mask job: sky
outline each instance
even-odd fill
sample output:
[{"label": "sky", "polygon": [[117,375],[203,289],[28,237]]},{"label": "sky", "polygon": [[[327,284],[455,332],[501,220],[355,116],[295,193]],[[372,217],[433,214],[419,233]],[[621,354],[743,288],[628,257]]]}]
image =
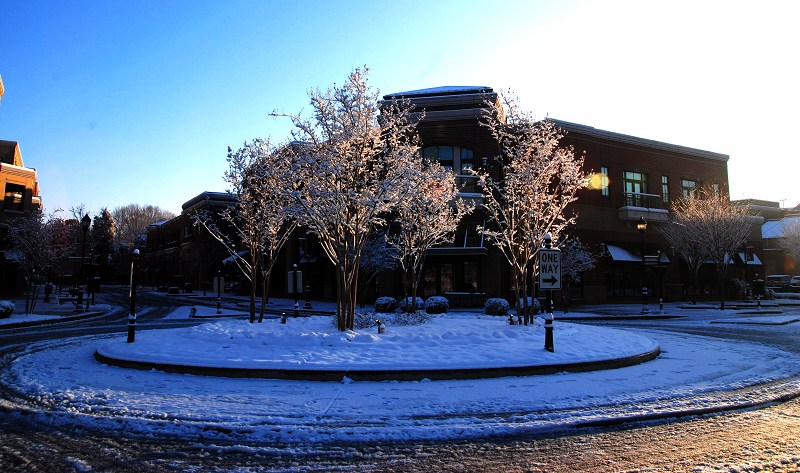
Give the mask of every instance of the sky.
[{"label": "sky", "polygon": [[182,204],[203,191],[224,191],[227,147],[237,148],[258,136],[286,142],[292,129],[287,119],[269,116],[274,111],[292,113],[308,111],[308,91],[341,82],[356,66],[370,66],[369,82],[383,94],[439,86],[486,86],[518,94],[524,107],[539,117],[547,116],[610,131],[727,154],[731,197],[767,199],[791,208],[800,202],[798,151],[791,144],[796,131],[794,112],[800,108],[800,69],[794,64],[800,33],[794,22],[800,12],[797,2],[689,1],[501,1],[268,1],[26,1],[0,0],[0,74],[6,89],[0,105],[0,139],[19,141],[25,166],[36,168],[46,211],[84,206],[92,213],[133,203],[155,205],[178,214]]}]

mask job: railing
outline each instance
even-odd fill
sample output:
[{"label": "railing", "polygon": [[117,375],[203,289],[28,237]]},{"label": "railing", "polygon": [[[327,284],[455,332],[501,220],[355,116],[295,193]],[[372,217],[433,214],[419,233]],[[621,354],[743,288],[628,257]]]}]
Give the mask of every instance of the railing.
[{"label": "railing", "polygon": [[480,193],[481,191],[478,185],[479,178],[477,176],[465,175],[455,175],[456,186],[460,193]]},{"label": "railing", "polygon": [[663,208],[663,203],[660,195],[631,192],[623,192],[624,201],[624,205],[628,207],[653,208],[659,209]]}]

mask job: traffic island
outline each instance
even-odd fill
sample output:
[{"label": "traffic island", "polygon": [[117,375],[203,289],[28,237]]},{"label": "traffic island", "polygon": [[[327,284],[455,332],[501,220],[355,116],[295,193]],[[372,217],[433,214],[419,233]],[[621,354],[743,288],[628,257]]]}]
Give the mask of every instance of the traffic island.
[{"label": "traffic island", "polygon": [[545,331],[542,319],[529,326],[509,326],[502,317],[447,314],[421,325],[403,326],[387,323],[383,334],[373,327],[342,332],[336,330],[331,317],[289,318],[285,325],[274,319],[254,325],[242,320],[225,320],[189,328],[142,331],[135,343],[126,343],[122,338],[110,341],[96,348],[95,357],[100,363],[129,368],[211,376],[328,381],[409,381],[472,379],[541,375],[563,372],[580,372],[625,367],[653,360],[660,355],[660,347],[656,342],[637,333],[609,328],[558,322],[554,322],[554,351],[544,349]]}]

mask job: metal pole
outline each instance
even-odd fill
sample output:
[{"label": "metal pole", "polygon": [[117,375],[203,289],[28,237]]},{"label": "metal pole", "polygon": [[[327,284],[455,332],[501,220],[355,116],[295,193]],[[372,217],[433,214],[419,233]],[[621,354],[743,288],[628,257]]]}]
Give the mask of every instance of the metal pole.
[{"label": "metal pole", "polygon": [[297,264],[293,264],[294,278],[294,317],[299,317],[299,302],[298,298],[300,289],[299,286],[299,279],[298,268]]},{"label": "metal pole", "polygon": [[137,278],[137,269],[140,250],[134,249],[132,257],[130,287],[130,311],[128,319],[128,324],[127,343],[133,343],[135,340],[136,318],[136,300]]},{"label": "metal pole", "polygon": [[218,294],[217,305],[217,314],[221,314],[221,287],[222,285],[221,272],[222,271],[218,270],[217,277],[217,290]]},{"label": "metal pole", "polygon": [[[544,318],[545,322],[545,340],[544,349],[550,352],[554,352],[553,322],[554,320],[552,294],[552,290],[548,289],[546,292],[546,313]],[[552,239],[549,233],[544,236],[545,248],[552,248]]]}]

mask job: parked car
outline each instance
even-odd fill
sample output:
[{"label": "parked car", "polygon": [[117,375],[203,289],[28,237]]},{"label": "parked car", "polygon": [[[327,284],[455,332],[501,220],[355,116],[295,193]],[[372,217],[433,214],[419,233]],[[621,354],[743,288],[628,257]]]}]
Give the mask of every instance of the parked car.
[{"label": "parked car", "polygon": [[793,292],[800,292],[800,276],[793,276],[790,281],[790,290]]},{"label": "parked car", "polygon": [[766,281],[766,287],[774,291],[781,292],[786,292],[790,287],[790,283],[793,277],[783,274],[778,275],[768,275]]}]

